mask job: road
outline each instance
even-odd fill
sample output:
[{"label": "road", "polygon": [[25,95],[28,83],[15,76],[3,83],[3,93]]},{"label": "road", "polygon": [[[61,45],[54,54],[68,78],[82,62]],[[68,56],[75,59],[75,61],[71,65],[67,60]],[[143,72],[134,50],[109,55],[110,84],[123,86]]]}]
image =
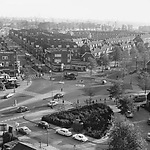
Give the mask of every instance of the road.
[{"label": "road", "polygon": [[[1,117],[1,122],[6,122],[11,125],[14,126],[15,126],[15,122],[19,122],[19,126],[28,126],[31,130],[32,131],[30,135],[24,136],[20,135],[22,134],[17,135],[21,141],[29,141],[30,138],[30,143],[32,143],[32,141],[35,145],[35,141],[37,143],[42,142],[42,144],[46,143],[47,145],[47,138],[48,140],[48,144],[52,145],[53,146],[62,150],[73,149],[75,144],[77,148],[81,150],[84,148],[88,148],[92,150],[96,149],[97,145],[98,144],[94,143],[94,139],[90,138],[89,137],[90,142],[83,143],[75,140],[70,137],[66,137],[56,134],[55,131],[58,127],[51,125],[51,129],[47,131],[38,127],[37,127],[35,123],[38,123],[43,115],[49,113],[49,114],[55,112],[55,110],[53,109],[48,109],[44,110],[38,110],[38,113],[36,110],[36,113],[33,111],[17,114],[15,116],[7,118],[6,117],[2,119]],[[23,115],[24,116],[27,120],[23,119]],[[34,122],[29,122],[28,120],[33,121]]]},{"label": "road", "polygon": [[[59,83],[60,79],[60,75],[57,76],[55,76],[55,81],[51,81],[43,79],[33,79],[32,83],[33,84],[29,87],[22,93],[17,94],[12,98],[0,102],[0,108],[6,107],[11,105],[12,106],[14,102],[15,99],[17,99],[18,103],[24,102],[28,100],[27,99],[35,97],[38,99],[41,96],[54,90],[58,89],[59,92],[63,86],[64,98],[63,98],[67,103],[68,101],[74,103],[78,99],[82,100],[83,101],[89,96],[85,96],[84,92],[82,91],[83,87],[79,86],[80,82],[79,81],[84,78],[80,75],[77,80],[71,81],[64,81],[64,85]],[[48,101],[42,99],[38,101],[37,100],[32,103],[27,104],[26,106],[28,106],[30,110],[30,112],[21,113],[21,114],[16,113],[16,108],[13,108],[9,110],[5,111],[0,111],[0,115],[1,115],[0,121],[3,122],[7,123],[13,126],[15,125],[15,122],[19,122],[20,126],[27,126],[33,131],[30,136],[34,143],[37,142],[47,143],[47,133],[45,130],[35,127],[35,124],[34,124],[23,119],[23,116],[35,122],[39,122],[41,118],[44,114],[48,114],[53,112],[54,111],[59,111],[59,106],[55,107],[57,108],[52,109],[48,107],[47,106]],[[50,130],[48,135],[49,139],[49,144],[50,144],[62,150],[73,149],[74,149],[73,145],[76,145],[79,149],[83,149],[88,148],[92,150],[92,149],[96,149],[97,145],[91,142],[83,143],[73,140],[70,136],[69,138],[65,137],[55,134],[55,130]],[[91,81],[90,82],[88,77],[84,79],[84,84],[88,86]],[[97,92],[95,96],[99,97]],[[62,103],[61,99],[60,101],[60,105]],[[21,139],[23,140],[24,135]],[[104,87],[103,85],[102,90]]]}]

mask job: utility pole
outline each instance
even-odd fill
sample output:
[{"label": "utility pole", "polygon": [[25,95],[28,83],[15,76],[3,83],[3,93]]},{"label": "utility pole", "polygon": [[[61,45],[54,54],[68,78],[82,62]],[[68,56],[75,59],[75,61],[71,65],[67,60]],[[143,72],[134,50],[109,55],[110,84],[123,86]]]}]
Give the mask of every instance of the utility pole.
[{"label": "utility pole", "polygon": [[48,136],[49,136],[48,132],[50,131],[47,129],[47,146],[49,145],[49,137]]},{"label": "utility pole", "polygon": [[[16,77],[16,70],[15,66],[17,63],[17,59],[16,50],[14,50],[15,55],[14,66],[14,77]],[[15,94],[15,83],[16,85],[15,81],[13,81],[14,87],[14,91],[13,91]]]}]

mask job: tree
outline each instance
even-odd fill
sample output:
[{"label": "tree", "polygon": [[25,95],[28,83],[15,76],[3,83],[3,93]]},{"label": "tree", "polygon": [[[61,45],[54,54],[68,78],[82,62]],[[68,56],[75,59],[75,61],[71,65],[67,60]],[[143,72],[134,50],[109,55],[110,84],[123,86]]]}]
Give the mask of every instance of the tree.
[{"label": "tree", "polygon": [[146,148],[146,143],[144,139],[142,137],[140,133],[136,127],[132,124],[124,120],[123,121],[119,121],[115,123],[113,128],[112,131],[111,130],[109,137],[110,135],[109,148],[106,150],[145,150]]},{"label": "tree", "polygon": [[128,110],[133,111],[134,107],[134,104],[132,99],[126,96],[124,97],[119,98],[118,103],[118,108],[120,109],[122,114],[123,114],[128,111]]},{"label": "tree", "polygon": [[8,142],[12,141],[13,135],[13,134],[8,132],[4,132],[3,137],[3,144]]},{"label": "tree", "polygon": [[109,91],[110,95],[111,98],[115,98],[118,99],[123,93],[123,89],[121,84],[120,83],[116,83],[108,89],[107,90]]},{"label": "tree", "polygon": [[93,90],[90,86],[89,88],[85,88],[85,91],[84,91],[86,95],[90,96],[89,97],[89,100],[84,101],[88,104],[91,104],[92,102],[92,98],[95,94],[94,88]]},{"label": "tree", "polygon": [[105,53],[101,53],[100,58],[98,62],[98,63],[106,68],[109,64],[109,58],[107,54]]},{"label": "tree", "polygon": [[92,76],[92,71],[97,65],[97,63],[95,59],[91,57],[88,58],[89,64],[90,62],[89,68],[91,72],[90,72]]},{"label": "tree", "polygon": [[117,65],[118,67],[118,63],[117,62],[121,60],[122,56],[122,50],[120,46],[114,46],[113,51],[112,55],[113,53],[113,59],[115,62],[115,67]]}]

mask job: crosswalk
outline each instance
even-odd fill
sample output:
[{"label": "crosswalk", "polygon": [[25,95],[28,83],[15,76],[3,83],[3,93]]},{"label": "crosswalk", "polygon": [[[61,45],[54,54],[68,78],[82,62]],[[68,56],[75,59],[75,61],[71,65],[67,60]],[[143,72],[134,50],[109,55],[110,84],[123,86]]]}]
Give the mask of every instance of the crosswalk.
[{"label": "crosswalk", "polygon": [[49,79],[49,76],[43,75],[45,76],[34,74],[32,74],[28,76],[28,78],[33,80],[34,79],[41,79],[39,78]]}]

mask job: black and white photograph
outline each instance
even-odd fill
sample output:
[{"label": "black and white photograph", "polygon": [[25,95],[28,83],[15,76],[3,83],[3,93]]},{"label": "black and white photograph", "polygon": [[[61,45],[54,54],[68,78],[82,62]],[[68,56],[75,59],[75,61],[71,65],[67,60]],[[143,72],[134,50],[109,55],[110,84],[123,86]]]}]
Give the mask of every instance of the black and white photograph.
[{"label": "black and white photograph", "polygon": [[146,0],[0,0],[0,150],[150,150],[150,16],[150,1]]}]

